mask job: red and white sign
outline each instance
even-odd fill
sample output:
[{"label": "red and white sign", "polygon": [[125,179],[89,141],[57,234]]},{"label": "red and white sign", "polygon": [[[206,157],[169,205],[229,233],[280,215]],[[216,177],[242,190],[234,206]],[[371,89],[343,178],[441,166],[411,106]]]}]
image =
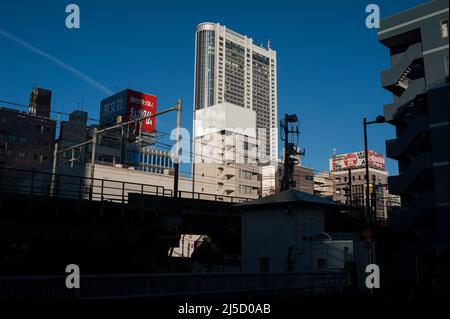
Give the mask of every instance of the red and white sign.
[{"label": "red and white sign", "polygon": [[[118,116],[121,116],[123,121],[127,121],[145,117],[156,113],[156,96],[127,89],[113,95],[101,101],[100,120],[100,125],[108,125],[115,124]],[[155,132],[156,120],[154,117],[150,117],[142,122],[142,132],[151,133]]]},{"label": "red and white sign", "polygon": [[348,168],[352,168],[356,166],[358,162],[358,158],[357,155],[353,153],[348,153],[350,154],[346,154],[344,158],[344,165]]},{"label": "red and white sign", "polygon": [[[346,170],[351,169],[365,168],[365,152],[361,151],[362,152],[348,153],[334,156],[330,161],[330,172],[342,171]],[[385,158],[383,154],[377,153],[373,151],[369,150],[368,153],[368,157],[369,167],[371,168],[385,171]]]},{"label": "red and white sign", "polygon": [[[127,111],[126,114],[128,115],[126,120],[132,120],[149,116],[156,113],[156,96],[151,95],[130,90],[128,90],[127,99],[127,103],[126,107]],[[151,117],[142,122],[142,131],[145,132],[152,133],[155,131],[156,121],[155,117]]]}]

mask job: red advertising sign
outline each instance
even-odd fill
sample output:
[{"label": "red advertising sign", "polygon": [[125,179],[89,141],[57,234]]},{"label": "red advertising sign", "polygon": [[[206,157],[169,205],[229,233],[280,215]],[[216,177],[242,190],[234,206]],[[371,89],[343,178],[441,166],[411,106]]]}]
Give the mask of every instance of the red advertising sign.
[{"label": "red advertising sign", "polygon": [[[119,115],[121,116],[123,121],[133,120],[151,115],[156,113],[156,96],[127,89],[108,97],[101,101],[100,120],[100,124],[104,126],[115,124]],[[142,122],[142,132],[148,133],[152,133],[155,131],[156,123],[156,119],[152,117]]]},{"label": "red advertising sign", "polygon": [[353,153],[348,153],[350,154],[346,154],[344,158],[344,165],[348,168],[352,168],[356,166],[358,161],[358,159],[357,155]]},{"label": "red advertising sign", "polygon": [[[330,171],[342,171],[350,169],[356,169],[365,167],[365,152],[361,152],[349,153],[345,154],[337,155],[330,159]],[[385,159],[384,155],[368,150],[368,157],[369,167],[371,168],[385,171]]]},{"label": "red advertising sign", "polygon": [[[151,95],[130,90],[128,90],[126,106],[126,113],[127,117],[126,120],[132,120],[149,116],[156,113],[156,96]],[[156,118],[152,117],[147,119],[142,122],[142,132],[152,133],[155,131],[156,123]]]}]

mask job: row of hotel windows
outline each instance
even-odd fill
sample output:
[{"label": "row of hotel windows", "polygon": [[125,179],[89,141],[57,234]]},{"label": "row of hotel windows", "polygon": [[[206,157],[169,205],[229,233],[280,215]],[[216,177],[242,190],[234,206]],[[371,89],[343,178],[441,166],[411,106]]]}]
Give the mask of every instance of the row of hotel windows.
[{"label": "row of hotel windows", "polygon": [[[4,141],[5,140],[8,142],[15,142],[17,141],[22,144],[28,144],[29,140],[28,141],[28,137],[23,137],[23,136],[18,138],[14,135],[0,135],[0,141]],[[34,140],[34,144],[37,145],[41,144],[40,143],[40,140],[36,138]],[[47,140],[43,143],[46,145],[50,144],[49,143]]]},{"label": "row of hotel windows", "polygon": [[[38,160],[40,162],[45,161],[49,158],[47,156],[41,155],[35,153],[32,155],[32,159],[34,160]],[[0,154],[4,154],[8,157],[14,157],[16,153],[12,150],[0,150]],[[28,156],[28,153],[23,151],[19,151],[18,153],[17,151],[17,159],[25,160]]]},{"label": "row of hotel windows", "polygon": [[[353,175],[352,177],[352,181],[356,181],[357,178],[358,180],[359,181],[364,180],[366,179],[366,175],[362,176],[363,175],[358,175],[357,177]],[[372,181],[375,180],[381,181],[381,178],[376,176],[377,175],[372,175]],[[334,180],[339,183],[341,182],[341,178],[339,177]],[[345,177],[343,178],[344,182],[347,182],[349,178]]]},{"label": "row of hotel windows", "polygon": [[[12,128],[16,128],[16,129],[20,126],[22,126],[21,129],[29,130],[31,128],[31,124],[27,121],[21,121],[13,120],[9,120],[9,125]],[[50,132],[50,128],[51,127],[38,124],[36,124],[35,127],[35,131],[39,131],[39,132],[43,133],[44,130],[48,132]],[[6,124],[8,121],[8,119],[6,118],[1,118],[0,124]]]},{"label": "row of hotel windows", "polygon": [[174,165],[171,159],[168,155],[159,155],[143,153],[128,151],[127,158],[127,160],[133,162],[137,163],[144,164],[159,166],[168,168],[172,168]]},{"label": "row of hotel windows", "polygon": [[243,194],[252,194],[252,187],[250,186],[241,185],[240,188],[240,192]]}]

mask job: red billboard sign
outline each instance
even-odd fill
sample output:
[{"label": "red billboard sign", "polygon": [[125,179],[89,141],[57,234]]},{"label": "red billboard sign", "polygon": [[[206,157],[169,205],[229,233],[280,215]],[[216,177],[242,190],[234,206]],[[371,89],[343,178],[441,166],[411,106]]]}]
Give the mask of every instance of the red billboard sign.
[{"label": "red billboard sign", "polygon": [[[149,116],[156,113],[156,96],[151,95],[134,91],[128,90],[127,98],[126,111],[127,116],[126,120],[132,120]],[[142,132],[152,133],[155,131],[156,123],[156,118],[152,117],[147,119],[142,122]]]},{"label": "red billboard sign", "polygon": [[[156,96],[127,89],[120,92],[101,101],[100,122],[101,125],[110,125],[116,123],[118,116],[121,116],[123,121],[134,120],[140,118],[146,117],[155,113],[156,113],[156,105],[157,103]],[[156,123],[156,119],[152,117],[142,121],[142,132],[147,133],[152,133],[155,131]]]},{"label": "red billboard sign", "polygon": [[353,153],[348,153],[350,154],[346,154],[344,158],[344,165],[348,168],[352,168],[356,166],[358,162],[358,158],[357,155]]},{"label": "red billboard sign", "polygon": [[[341,171],[351,169],[365,168],[365,152],[361,151],[363,152],[348,153],[334,156],[330,161],[330,171]],[[369,150],[368,153],[368,157],[369,167],[371,168],[385,171],[385,158],[383,154],[377,153],[373,151]]]}]

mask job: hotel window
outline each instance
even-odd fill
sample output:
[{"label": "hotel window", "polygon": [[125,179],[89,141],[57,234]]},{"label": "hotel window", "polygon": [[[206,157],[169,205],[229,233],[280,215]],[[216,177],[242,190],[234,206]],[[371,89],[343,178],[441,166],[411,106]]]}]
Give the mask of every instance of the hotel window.
[{"label": "hotel window", "polygon": [[252,172],[246,171],[241,171],[241,178],[247,179],[251,180],[252,178]]},{"label": "hotel window", "polygon": [[267,257],[260,257],[260,271],[263,272],[269,272],[270,270],[270,259]]},{"label": "hotel window", "polygon": [[445,75],[448,76],[449,74],[449,58],[447,55],[444,60]]},{"label": "hotel window", "polygon": [[447,38],[448,36],[448,20],[444,21],[442,21],[441,24],[441,33],[443,38]]},{"label": "hotel window", "polygon": [[318,260],[317,258],[317,263],[318,269],[326,269],[327,267],[327,260],[323,258],[319,258]]}]

